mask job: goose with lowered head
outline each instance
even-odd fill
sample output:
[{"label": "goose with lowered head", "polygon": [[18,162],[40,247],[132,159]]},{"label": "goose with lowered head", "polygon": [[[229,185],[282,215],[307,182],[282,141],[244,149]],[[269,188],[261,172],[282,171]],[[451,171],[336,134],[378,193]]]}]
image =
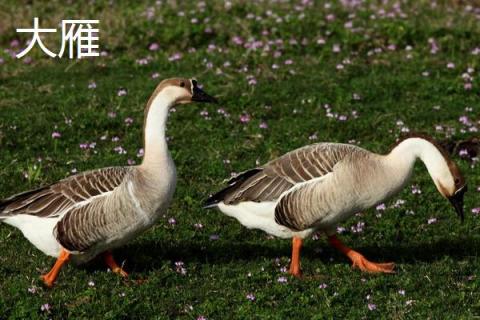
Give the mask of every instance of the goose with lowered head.
[{"label": "goose with lowered head", "polygon": [[419,135],[409,137],[401,141],[386,155],[376,154],[354,145],[335,143],[320,143],[307,146],[290,152],[261,166],[242,173],[230,180],[227,187],[210,197],[205,204],[206,208],[217,208],[226,215],[236,218],[239,222],[248,228],[260,229],[279,238],[292,238],[292,257],[289,272],[295,276],[301,276],[300,259],[300,251],[303,240],[317,230],[325,232],[329,239],[330,244],[349,257],[355,267],[368,272],[394,272],[394,263],[375,263],[368,260],[362,255],[344,245],[335,235],[337,225],[356,213],[368,209],[400,192],[411,176],[415,162],[419,159],[424,163],[436,187],[442,196],[448,198],[463,221],[463,197],[467,189],[465,181],[457,166],[440,146],[428,137]]}]

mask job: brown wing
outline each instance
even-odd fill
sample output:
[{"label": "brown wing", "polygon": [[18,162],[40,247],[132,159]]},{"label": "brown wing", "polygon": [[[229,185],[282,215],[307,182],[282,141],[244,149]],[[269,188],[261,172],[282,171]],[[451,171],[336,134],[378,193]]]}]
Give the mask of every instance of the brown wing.
[{"label": "brown wing", "polygon": [[293,187],[296,183],[307,181],[314,178],[323,176],[328,173],[333,171],[333,167],[348,154],[360,148],[352,145],[329,143],[319,143],[294,150],[274,160],[259,168],[245,172],[231,181],[229,186],[209,198],[206,202],[206,207],[211,207],[222,201],[226,204],[235,204],[242,201],[254,201],[258,202],[267,201],[272,201],[278,199],[281,194]]},{"label": "brown wing", "polygon": [[338,162],[333,172],[322,177],[297,186],[291,189],[280,198],[275,208],[275,222],[292,230],[299,231],[309,228],[330,213],[340,203],[345,203],[344,193],[336,191],[344,190],[350,186],[337,185],[339,180],[334,177],[340,173],[340,177],[345,177],[347,171],[350,178],[344,181],[349,181],[349,185],[361,186],[365,176],[365,172],[380,172],[381,168],[376,160],[372,161],[372,155],[370,152],[360,148],[355,148],[344,154],[342,161]]},{"label": "brown wing", "polygon": [[119,217],[114,217],[115,219],[108,215],[110,212],[106,211],[102,199],[105,198],[100,198],[81,206],[72,208],[60,220],[55,227],[54,231],[54,235],[61,245],[68,250],[81,252],[87,250],[92,246],[101,241],[106,239],[116,232],[115,226],[119,223]]},{"label": "brown wing", "polygon": [[10,216],[20,214],[27,214],[42,217],[53,217],[76,204],[92,197],[106,192],[111,191],[121,183],[125,175],[132,168],[128,167],[110,167],[101,169],[84,172],[67,178],[48,186],[18,194],[4,200],[0,201],[0,217]]}]

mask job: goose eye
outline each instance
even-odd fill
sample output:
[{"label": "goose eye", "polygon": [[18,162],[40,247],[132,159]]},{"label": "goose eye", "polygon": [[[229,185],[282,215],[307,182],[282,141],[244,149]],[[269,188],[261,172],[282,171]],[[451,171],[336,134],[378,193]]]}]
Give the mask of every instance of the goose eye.
[{"label": "goose eye", "polygon": [[181,81],[183,82],[180,82],[180,87],[185,87],[185,82]]},{"label": "goose eye", "polygon": [[460,183],[460,179],[459,178],[455,178],[454,182],[456,186],[457,185]]}]

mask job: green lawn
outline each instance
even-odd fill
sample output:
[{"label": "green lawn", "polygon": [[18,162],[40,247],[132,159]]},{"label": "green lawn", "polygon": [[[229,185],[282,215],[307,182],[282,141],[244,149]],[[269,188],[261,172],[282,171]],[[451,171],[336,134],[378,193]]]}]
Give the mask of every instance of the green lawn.
[{"label": "green lawn", "polygon": [[[302,252],[303,280],[292,279],[284,270],[289,265],[290,241],[271,238],[261,231],[249,230],[218,212],[201,210],[202,201],[222,186],[223,179],[306,144],[323,141],[355,143],[374,152],[385,153],[404,131],[427,133],[439,140],[456,142],[480,135],[480,5],[465,5],[460,1],[404,1],[379,5],[380,1],[301,1],[286,3],[235,1],[143,1],[135,6],[124,1],[91,1],[87,4],[7,0],[0,4],[0,192],[1,198],[61,179],[72,172],[142,161],[137,154],[142,145],[143,107],[160,80],[173,76],[196,77],[207,92],[221,99],[219,105],[194,104],[176,107],[168,122],[169,147],[178,169],[178,186],[170,209],[153,228],[114,254],[131,275],[127,281],[119,278],[98,261],[82,267],[68,265],[62,270],[55,289],[45,289],[37,277],[52,267],[54,260],[35,249],[16,229],[0,224],[0,319],[45,318],[158,318],[207,319],[406,318],[474,318],[480,316],[480,218],[478,214],[480,183],[478,158],[454,155],[468,182],[470,191],[465,196],[466,220],[461,224],[452,207],[437,191],[423,165],[418,162],[411,183],[381,211],[374,208],[345,222],[341,239],[373,260],[397,262],[396,275],[368,275],[352,269],[348,260],[328,245],[323,235],[307,241]],[[30,28],[36,15],[42,28],[56,28],[63,18],[99,19],[102,56],[85,60],[51,59],[36,48],[20,61],[10,55],[24,48],[28,35],[15,33],[15,28]],[[60,34],[48,36],[45,43],[58,53]],[[352,227],[365,222],[362,232],[352,232]],[[411,185],[420,188],[421,194],[413,193]],[[127,89],[127,95],[118,95],[121,88]],[[52,138],[52,132],[59,132],[62,137]],[[118,153],[120,145],[127,153]]]}]

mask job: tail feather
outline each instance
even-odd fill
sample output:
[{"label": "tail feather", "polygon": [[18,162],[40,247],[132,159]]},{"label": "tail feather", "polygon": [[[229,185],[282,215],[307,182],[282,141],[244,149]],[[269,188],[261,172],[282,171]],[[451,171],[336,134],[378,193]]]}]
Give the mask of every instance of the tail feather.
[{"label": "tail feather", "polygon": [[0,202],[0,219],[2,218],[6,218],[10,216],[11,216],[10,210],[6,210],[9,205],[16,203],[20,203],[26,200],[31,196],[51,186],[47,185],[36,189],[23,192],[9,197],[10,198],[1,199]]},{"label": "tail feather", "polygon": [[214,208],[218,206],[218,203],[222,202],[228,194],[232,191],[236,190],[240,186],[249,178],[263,170],[260,168],[256,168],[241,173],[235,177],[231,178],[228,182],[228,186],[216,193],[210,196],[204,203],[203,208],[206,209]]}]

